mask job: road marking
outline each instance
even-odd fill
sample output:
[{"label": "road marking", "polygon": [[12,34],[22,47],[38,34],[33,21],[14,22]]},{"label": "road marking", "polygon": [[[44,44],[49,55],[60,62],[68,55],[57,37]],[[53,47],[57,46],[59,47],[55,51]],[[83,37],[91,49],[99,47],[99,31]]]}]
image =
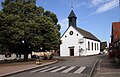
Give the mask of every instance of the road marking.
[{"label": "road marking", "polygon": [[71,66],[71,67],[61,72],[62,73],[66,73],[70,71],[75,68],[75,66]]},{"label": "road marking", "polygon": [[45,67],[43,68],[32,71],[30,72],[32,73],[37,72],[48,68],[50,67]]},{"label": "road marking", "polygon": [[54,67],[41,71],[39,72],[44,72],[57,68],[59,66],[54,66]]},{"label": "road marking", "polygon": [[63,69],[67,67],[68,66],[63,66],[59,68],[51,71],[49,72],[56,72]]},{"label": "road marking", "polygon": [[80,67],[77,71],[73,72],[76,73],[80,73],[87,67]]},{"label": "road marking", "polygon": [[[40,72],[54,72],[67,73],[75,73],[82,74],[80,73],[87,74],[86,70],[88,70],[86,68],[88,67],[84,67],[72,66],[47,66],[45,67],[31,71],[30,70],[31,73]],[[83,71],[84,71],[84,72],[83,73]]]}]

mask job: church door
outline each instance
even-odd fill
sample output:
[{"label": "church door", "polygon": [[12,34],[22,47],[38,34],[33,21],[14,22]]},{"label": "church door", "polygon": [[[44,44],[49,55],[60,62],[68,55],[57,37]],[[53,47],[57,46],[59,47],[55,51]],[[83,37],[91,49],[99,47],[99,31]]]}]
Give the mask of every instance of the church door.
[{"label": "church door", "polygon": [[74,56],[74,48],[70,48],[70,56]]}]

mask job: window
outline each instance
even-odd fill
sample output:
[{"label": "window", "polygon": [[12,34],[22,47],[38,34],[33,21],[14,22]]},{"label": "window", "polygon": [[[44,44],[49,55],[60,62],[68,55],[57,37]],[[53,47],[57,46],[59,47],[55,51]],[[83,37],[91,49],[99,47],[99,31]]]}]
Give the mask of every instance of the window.
[{"label": "window", "polygon": [[88,50],[90,50],[90,42],[88,40]]},{"label": "window", "polygon": [[72,21],[76,20],[74,19],[76,18],[72,18]]},{"label": "window", "polygon": [[60,40],[60,44],[64,43],[62,42],[64,41]]},{"label": "window", "polygon": [[99,50],[98,43],[97,44],[97,50]]},{"label": "window", "polygon": [[70,31],[69,34],[72,35],[73,35],[73,31]]},{"label": "window", "polygon": [[77,35],[78,37],[78,34]]},{"label": "window", "polygon": [[95,44],[95,51],[96,49],[96,42]]},{"label": "window", "polygon": [[65,34],[65,39],[67,37]]},{"label": "window", "polygon": [[70,19],[69,19],[71,23],[72,21],[71,17]]},{"label": "window", "polygon": [[92,43],[92,51],[93,49],[93,41]]}]

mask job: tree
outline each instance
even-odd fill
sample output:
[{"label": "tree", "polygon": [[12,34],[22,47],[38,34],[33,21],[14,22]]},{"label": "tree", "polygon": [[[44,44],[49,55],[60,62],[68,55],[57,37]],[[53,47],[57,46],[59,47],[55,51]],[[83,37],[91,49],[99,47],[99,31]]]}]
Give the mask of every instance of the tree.
[{"label": "tree", "polygon": [[53,13],[49,11],[45,11],[44,14],[44,16],[46,16],[50,18],[51,18],[54,23],[55,26],[58,22],[57,16]]},{"label": "tree", "polygon": [[[47,17],[41,16],[43,17],[35,18],[35,20],[38,24],[40,28],[39,30],[41,30],[41,36],[44,38],[40,46],[41,46],[43,50],[41,51],[49,50],[53,50],[54,49],[53,46],[59,43],[56,41],[58,41],[57,37],[58,39],[58,31],[55,27],[53,22],[52,24],[52,20],[48,17]],[[57,42],[57,43],[56,44],[56,42]]]},{"label": "tree", "polygon": [[4,5],[9,4],[10,2],[14,2],[17,3],[15,2],[22,3],[36,3],[36,0],[3,0],[5,1],[1,3]]},{"label": "tree", "polygon": [[[61,28],[60,24],[56,24],[58,23],[58,19],[56,15],[57,14],[53,14],[55,13],[49,11],[45,11],[43,15],[50,18],[54,24],[54,31],[52,32],[56,32],[51,36],[55,37],[51,39],[55,41],[50,41],[51,45],[51,49],[54,50],[58,50],[60,45],[60,32],[59,32]],[[46,38],[48,38],[47,36]]]},{"label": "tree", "polygon": [[[38,30],[36,26],[36,24],[33,19],[34,16],[41,16],[43,11],[44,11],[42,7],[41,8],[39,11],[40,6],[39,8],[34,5],[29,4],[25,4],[17,3],[10,2],[9,4],[3,6],[3,13],[0,13],[0,18],[1,16],[0,23],[1,21],[0,26],[0,34],[1,38],[0,36],[1,49],[3,49],[0,51],[6,51],[4,50],[8,49],[13,52],[16,53],[24,54],[25,56],[25,60],[27,59],[27,55],[32,52],[27,50],[31,49],[29,47],[33,45],[33,43],[31,43],[31,40],[36,39],[40,38],[38,39],[40,40],[36,40],[34,41],[40,42],[41,38],[42,37],[36,34],[31,32],[31,28],[36,28],[35,30],[37,31]],[[24,42],[26,43],[22,44],[22,41],[26,41]],[[25,45],[23,48],[22,47],[21,49],[22,45]],[[34,13],[33,11],[34,9]],[[34,34],[34,38],[33,36]]]},{"label": "tree", "polygon": [[20,54],[24,54],[25,57],[24,58],[26,61],[28,58],[28,54],[32,52],[33,51],[40,51],[40,47],[42,47],[43,51],[54,49],[55,49],[59,48],[60,32],[59,34],[60,25],[56,23],[58,22],[57,17],[54,13],[49,12],[48,15],[45,11],[44,13],[44,8],[40,7],[36,7],[36,5],[33,5],[29,3],[11,2],[7,3],[9,4],[4,4],[3,2],[3,12],[0,13],[0,47],[2,52],[6,50],[7,49],[9,49],[9,51]]}]

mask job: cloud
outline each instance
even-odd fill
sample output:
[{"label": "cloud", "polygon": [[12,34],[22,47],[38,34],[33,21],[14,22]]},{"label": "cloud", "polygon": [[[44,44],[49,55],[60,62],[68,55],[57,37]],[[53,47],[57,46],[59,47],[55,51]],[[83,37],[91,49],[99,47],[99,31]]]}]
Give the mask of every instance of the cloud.
[{"label": "cloud", "polygon": [[92,6],[98,6],[99,5],[107,2],[111,0],[92,0]]},{"label": "cloud", "polygon": [[64,18],[66,19],[63,19],[58,22],[61,26],[61,30],[60,31],[62,35],[68,27],[68,18]]},{"label": "cloud", "polygon": [[100,14],[112,9],[118,6],[119,6],[119,0],[91,0],[91,5],[88,6],[91,8],[96,8],[96,10],[87,16],[83,18],[85,19],[81,19],[84,21],[91,16],[96,14]]},{"label": "cloud", "polygon": [[96,11],[95,13],[97,13],[97,14],[105,12],[114,8],[118,6],[119,4],[119,0],[113,0],[100,6],[99,7]]},{"label": "cloud", "polygon": [[91,6],[93,7],[97,7],[96,11],[92,13],[89,15],[87,16],[91,16],[91,15],[103,13],[116,7],[119,5],[119,0],[92,0],[91,3],[92,3]]}]

